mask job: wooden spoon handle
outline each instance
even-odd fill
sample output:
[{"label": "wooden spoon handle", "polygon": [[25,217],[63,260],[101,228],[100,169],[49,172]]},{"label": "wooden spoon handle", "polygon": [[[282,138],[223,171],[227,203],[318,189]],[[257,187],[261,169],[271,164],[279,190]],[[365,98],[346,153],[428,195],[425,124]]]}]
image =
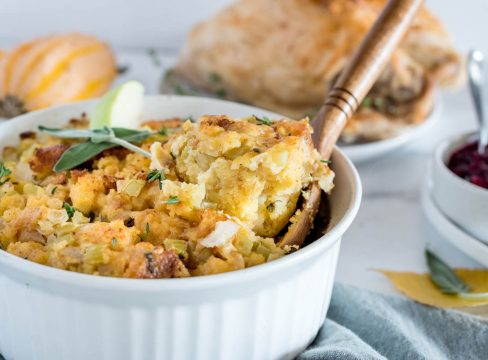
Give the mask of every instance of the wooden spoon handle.
[{"label": "wooden spoon handle", "polygon": [[388,4],[353,56],[328,94],[324,104],[312,122],[314,129],[314,143],[324,159],[329,159],[335,145],[348,119],[352,116],[382,72],[392,53],[404,35],[423,0],[390,0]]}]

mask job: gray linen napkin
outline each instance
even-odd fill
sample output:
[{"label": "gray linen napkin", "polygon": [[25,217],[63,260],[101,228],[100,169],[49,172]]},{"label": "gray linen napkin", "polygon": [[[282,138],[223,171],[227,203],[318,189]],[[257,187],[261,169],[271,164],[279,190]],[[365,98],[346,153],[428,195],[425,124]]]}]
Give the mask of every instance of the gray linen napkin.
[{"label": "gray linen napkin", "polygon": [[389,296],[341,284],[336,284],[334,290],[326,322],[312,345],[297,358],[301,360],[335,359],[340,360],[373,359],[477,359],[488,359],[488,321],[482,318],[468,315],[455,311],[439,309],[422,305],[400,297]]}]

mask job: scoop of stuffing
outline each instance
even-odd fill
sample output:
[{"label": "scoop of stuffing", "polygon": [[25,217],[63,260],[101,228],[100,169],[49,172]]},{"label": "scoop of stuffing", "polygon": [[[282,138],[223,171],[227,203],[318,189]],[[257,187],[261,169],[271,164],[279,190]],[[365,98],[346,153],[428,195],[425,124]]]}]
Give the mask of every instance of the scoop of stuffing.
[{"label": "scoop of stuffing", "polygon": [[312,180],[318,180],[323,190],[327,192],[332,189],[333,173],[321,160],[313,146],[310,127],[307,120],[297,121],[280,121],[272,123],[255,117],[237,120],[224,116],[206,116],[201,118],[199,124],[188,122],[184,124],[182,133],[174,137],[168,144],[172,155],[176,160],[176,173],[187,182],[205,186],[206,200],[227,214],[237,217],[260,236],[274,237],[285,227],[295,210],[302,189],[306,188]]}]

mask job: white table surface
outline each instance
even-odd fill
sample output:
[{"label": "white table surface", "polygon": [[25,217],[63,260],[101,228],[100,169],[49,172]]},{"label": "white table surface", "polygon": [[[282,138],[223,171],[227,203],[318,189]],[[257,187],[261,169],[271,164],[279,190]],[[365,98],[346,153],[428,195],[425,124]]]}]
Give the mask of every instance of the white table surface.
[{"label": "white table surface", "polygon": [[[466,257],[442,238],[423,216],[420,203],[420,191],[433,147],[446,136],[474,129],[476,124],[467,90],[463,90],[453,93],[443,93],[440,97],[443,103],[443,112],[440,120],[435,127],[416,142],[383,158],[358,166],[364,189],[363,201],[356,220],[344,237],[337,273],[337,280],[346,283],[386,293],[397,293],[392,285],[380,274],[372,270],[380,268],[392,270],[426,271],[424,252],[427,245],[454,266],[479,267],[478,264]],[[160,66],[156,66],[152,58],[144,50],[118,53],[119,65],[129,65],[129,71],[118,79],[119,83],[131,79],[140,80],[146,87],[147,93],[157,93],[160,80],[165,70],[174,62],[175,54],[169,53],[159,53]]]}]

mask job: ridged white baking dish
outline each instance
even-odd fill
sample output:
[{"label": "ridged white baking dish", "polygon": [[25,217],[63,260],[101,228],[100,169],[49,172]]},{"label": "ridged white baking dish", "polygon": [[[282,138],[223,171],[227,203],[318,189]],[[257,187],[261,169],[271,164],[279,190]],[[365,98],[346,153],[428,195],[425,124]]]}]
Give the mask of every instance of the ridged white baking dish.
[{"label": "ridged white baking dish", "polygon": [[[0,352],[8,360],[53,360],[194,359],[292,359],[313,340],[325,318],[331,295],[341,238],[355,217],[361,199],[361,187],[358,175],[352,164],[339,150],[335,150],[332,160],[336,178],[336,186],[331,197],[332,208],[331,227],[327,234],[307,247],[274,262],[248,269],[220,275],[182,279],[140,280],[105,278],[68,272],[35,264],[0,251]],[[245,116],[250,114],[274,116],[268,112],[247,106],[211,99],[170,96],[153,96],[145,98],[145,119],[208,114],[228,114],[234,116]],[[64,124],[66,120],[90,109],[94,102],[84,102],[28,114],[11,121],[0,124],[0,145],[16,144],[19,132],[36,128],[38,124],[57,126]]]}]

